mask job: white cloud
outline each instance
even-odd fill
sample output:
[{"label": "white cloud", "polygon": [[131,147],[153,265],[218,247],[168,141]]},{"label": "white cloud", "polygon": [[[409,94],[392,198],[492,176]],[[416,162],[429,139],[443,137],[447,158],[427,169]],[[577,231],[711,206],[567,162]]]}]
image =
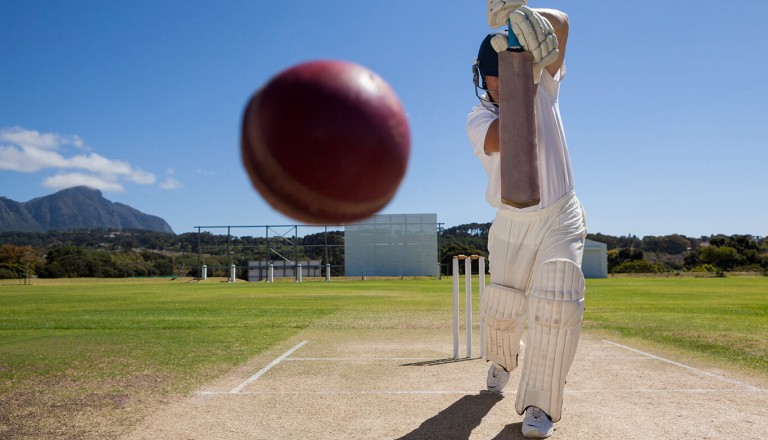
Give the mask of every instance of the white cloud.
[{"label": "white cloud", "polygon": [[182,188],[183,186],[181,182],[171,177],[167,177],[164,181],[159,184],[160,188],[167,190],[172,190]]},{"label": "white cloud", "polygon": [[151,173],[138,169],[131,171],[131,173],[126,178],[134,183],[147,185],[154,184],[157,180],[155,175]]},{"label": "white cloud", "polygon": [[[18,127],[0,128],[0,170],[30,173],[48,170],[57,170],[59,174],[45,179],[43,183],[46,187],[60,189],[73,186],[83,185],[107,191],[124,191],[122,181],[143,185],[154,185],[157,180],[154,174],[135,167],[124,161],[110,159],[89,150],[79,136],[43,133]],[[72,148],[89,152],[72,155],[67,152]],[[164,182],[165,186],[172,185],[181,186],[179,182]]]},{"label": "white cloud", "polygon": [[123,186],[119,183],[101,178],[95,175],[88,175],[74,172],[76,173],[60,173],[54,176],[44,179],[43,185],[48,188],[59,190],[76,186],[86,186],[108,192],[124,192]]},{"label": "white cloud", "polygon": [[7,142],[31,148],[40,149],[57,149],[64,145],[71,145],[80,148],[84,148],[83,142],[78,136],[64,135],[53,133],[42,133],[32,130],[27,130],[21,127],[11,127],[9,128],[0,129],[0,142]]},{"label": "white cloud", "polygon": [[167,176],[165,180],[159,184],[159,188],[167,190],[173,190],[182,188],[183,184],[178,180],[172,177],[175,173],[175,169],[169,167],[166,171]]}]

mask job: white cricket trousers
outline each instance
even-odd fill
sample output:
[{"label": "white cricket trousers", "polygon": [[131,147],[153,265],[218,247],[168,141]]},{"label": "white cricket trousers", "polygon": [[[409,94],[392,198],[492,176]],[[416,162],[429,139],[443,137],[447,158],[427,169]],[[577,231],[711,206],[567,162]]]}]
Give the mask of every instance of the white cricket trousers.
[{"label": "white cricket trousers", "polygon": [[517,412],[522,414],[528,406],[536,406],[544,410],[555,421],[560,420],[565,379],[576,350],[584,306],[584,280],[581,268],[586,230],[584,209],[573,191],[542,210],[522,213],[510,210],[499,210],[489,232],[488,246],[489,252],[490,282],[483,300],[482,310],[485,320],[486,359],[498,363],[510,371],[518,367],[518,348],[527,322],[528,332],[516,405]]},{"label": "white cricket trousers", "polygon": [[504,286],[527,292],[535,269],[548,260],[559,258],[570,260],[580,267],[581,266],[586,235],[586,224],[584,210],[575,193],[572,191],[553,204],[541,210],[521,213],[509,210],[499,209],[489,232],[488,245],[489,257],[490,283]]}]

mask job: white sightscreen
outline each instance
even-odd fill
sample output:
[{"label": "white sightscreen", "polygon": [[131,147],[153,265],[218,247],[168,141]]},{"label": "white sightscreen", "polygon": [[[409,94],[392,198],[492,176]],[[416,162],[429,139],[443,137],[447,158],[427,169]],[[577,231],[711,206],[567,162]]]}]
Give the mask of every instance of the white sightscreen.
[{"label": "white sightscreen", "polygon": [[437,276],[438,268],[437,245],[437,214],[392,214],[390,215],[376,215],[362,222],[345,226],[344,238],[345,244],[345,276]]}]

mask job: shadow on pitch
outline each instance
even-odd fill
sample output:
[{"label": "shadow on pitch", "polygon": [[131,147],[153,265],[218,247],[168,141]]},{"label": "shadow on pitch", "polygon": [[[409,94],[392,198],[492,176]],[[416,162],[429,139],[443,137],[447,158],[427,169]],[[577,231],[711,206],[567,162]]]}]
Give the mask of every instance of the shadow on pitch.
[{"label": "shadow on pitch", "polygon": [[[482,392],[477,395],[464,396],[436,415],[425,421],[415,430],[399,438],[398,440],[425,440],[430,439],[453,440],[468,439],[472,431],[480,424],[483,417],[487,415],[496,403],[503,399],[502,395],[494,393]],[[510,425],[504,429],[497,438],[510,438],[509,432],[514,430],[514,425]],[[518,427],[517,432],[520,432]],[[513,436],[511,438],[518,438]]]},{"label": "shadow on pitch", "polygon": [[525,440],[525,438],[522,434],[522,422],[518,422],[513,424],[508,425],[496,436],[491,440]]},{"label": "shadow on pitch", "polygon": [[404,367],[413,366],[434,366],[446,364],[462,362],[480,359],[481,358],[445,358],[443,359],[437,359],[418,362],[402,364],[399,366],[406,366]]}]

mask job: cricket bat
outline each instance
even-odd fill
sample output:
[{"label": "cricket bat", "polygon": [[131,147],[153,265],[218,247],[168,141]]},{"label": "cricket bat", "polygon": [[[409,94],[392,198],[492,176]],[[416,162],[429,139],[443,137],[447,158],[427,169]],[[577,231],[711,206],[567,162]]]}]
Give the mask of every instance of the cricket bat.
[{"label": "cricket bat", "polygon": [[501,195],[502,203],[518,208],[524,208],[536,205],[540,202],[540,194],[535,114],[534,109],[535,87],[533,79],[532,55],[523,49],[510,28],[509,33],[509,49],[499,53],[499,116]]}]

